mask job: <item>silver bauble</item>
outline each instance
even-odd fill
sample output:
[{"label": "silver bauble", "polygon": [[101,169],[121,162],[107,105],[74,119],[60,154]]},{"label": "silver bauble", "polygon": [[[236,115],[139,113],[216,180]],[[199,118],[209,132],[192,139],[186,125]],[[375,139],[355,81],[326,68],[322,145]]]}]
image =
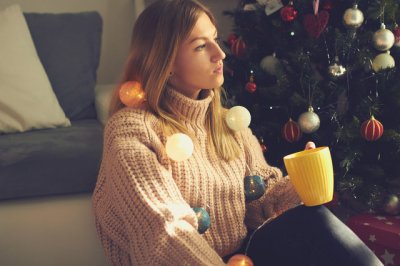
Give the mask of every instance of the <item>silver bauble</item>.
[{"label": "silver bauble", "polygon": [[359,28],[362,24],[364,20],[364,16],[362,12],[359,10],[357,5],[354,5],[353,7],[346,10],[343,16],[343,21],[346,27],[350,28],[351,29],[355,29]]},{"label": "silver bauble", "polygon": [[388,50],[386,53],[383,53],[379,54],[373,59],[372,64],[372,69],[376,72],[380,72],[378,71],[382,70],[395,67],[395,61],[394,59],[390,54]]},{"label": "silver bauble", "polygon": [[339,64],[335,62],[335,63],[331,65],[328,67],[328,71],[329,75],[333,78],[337,78],[343,76],[346,72],[346,68]]},{"label": "silver bauble", "polygon": [[384,24],[382,24],[381,29],[380,29],[374,33],[373,38],[373,44],[376,49],[380,51],[384,51],[388,50],[393,46],[395,41],[395,37],[393,33],[390,30],[386,29]]},{"label": "silver bauble", "polygon": [[312,133],[318,130],[320,126],[320,120],[318,115],[314,112],[313,107],[309,106],[308,111],[301,114],[298,120],[298,123],[300,128],[302,132],[307,133],[307,134]]}]

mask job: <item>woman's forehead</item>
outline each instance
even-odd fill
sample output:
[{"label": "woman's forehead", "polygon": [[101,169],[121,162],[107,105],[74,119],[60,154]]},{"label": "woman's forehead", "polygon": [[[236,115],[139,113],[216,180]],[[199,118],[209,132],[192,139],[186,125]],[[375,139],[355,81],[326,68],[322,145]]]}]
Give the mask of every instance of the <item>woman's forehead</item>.
[{"label": "woman's forehead", "polygon": [[189,36],[189,42],[191,42],[196,38],[212,38],[217,34],[217,30],[215,26],[212,22],[207,14],[203,13],[202,12],[198,19]]}]

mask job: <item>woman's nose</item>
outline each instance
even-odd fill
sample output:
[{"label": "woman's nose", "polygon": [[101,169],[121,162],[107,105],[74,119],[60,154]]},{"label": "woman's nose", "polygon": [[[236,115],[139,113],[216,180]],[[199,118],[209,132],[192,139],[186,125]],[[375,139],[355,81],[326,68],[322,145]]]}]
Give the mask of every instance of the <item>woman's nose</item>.
[{"label": "woman's nose", "polygon": [[215,54],[213,56],[213,60],[214,62],[225,59],[226,55],[219,45],[217,43],[216,45]]}]

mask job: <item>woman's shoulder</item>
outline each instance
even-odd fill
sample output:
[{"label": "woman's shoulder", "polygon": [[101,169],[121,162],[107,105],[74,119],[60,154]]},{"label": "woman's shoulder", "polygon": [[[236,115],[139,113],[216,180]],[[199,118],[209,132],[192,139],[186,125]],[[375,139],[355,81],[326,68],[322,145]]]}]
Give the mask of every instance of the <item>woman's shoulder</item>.
[{"label": "woman's shoulder", "polygon": [[135,108],[125,107],[112,114],[108,121],[108,124],[119,123],[143,123],[148,119],[155,118],[155,115],[146,107],[141,107]]},{"label": "woman's shoulder", "polygon": [[148,136],[149,132],[153,131],[159,124],[159,119],[150,111],[146,107],[136,108],[130,108],[126,107],[114,113],[108,120],[105,129],[106,134],[110,134],[125,135],[134,136],[134,135],[143,137]]}]

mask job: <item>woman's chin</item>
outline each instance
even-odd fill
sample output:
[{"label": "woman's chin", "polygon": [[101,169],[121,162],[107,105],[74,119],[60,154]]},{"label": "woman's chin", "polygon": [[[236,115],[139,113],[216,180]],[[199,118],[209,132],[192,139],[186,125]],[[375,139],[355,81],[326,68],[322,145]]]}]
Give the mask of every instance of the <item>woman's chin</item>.
[{"label": "woman's chin", "polygon": [[224,82],[224,78],[222,74],[221,76],[217,78],[215,82],[214,81],[215,85],[214,84],[213,88],[220,87],[222,86]]}]

